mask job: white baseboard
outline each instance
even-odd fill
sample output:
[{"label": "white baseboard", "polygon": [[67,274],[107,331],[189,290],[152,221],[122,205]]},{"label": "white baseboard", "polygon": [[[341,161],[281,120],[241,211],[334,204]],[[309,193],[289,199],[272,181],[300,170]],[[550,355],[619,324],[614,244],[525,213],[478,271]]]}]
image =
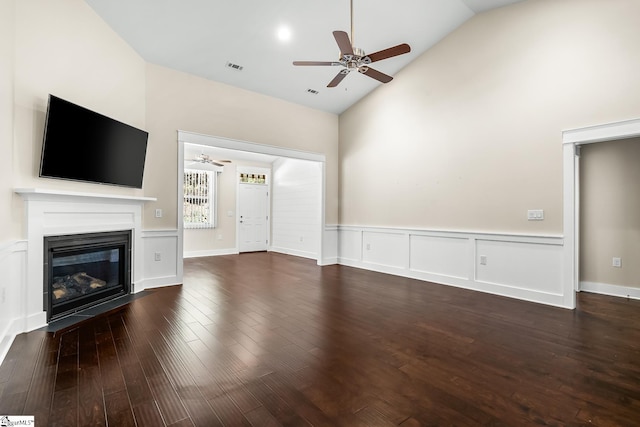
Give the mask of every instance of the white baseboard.
[{"label": "white baseboard", "polygon": [[309,259],[317,260],[318,257],[317,253],[310,252],[293,249],[271,246],[269,249],[270,252],[274,252],[301,257]]},{"label": "white baseboard", "polygon": [[211,256],[234,255],[240,254],[238,248],[228,248],[226,249],[205,250],[199,251],[186,251],[184,254],[184,258],[210,257]]},{"label": "white baseboard", "polygon": [[133,293],[136,293],[145,290],[162,287],[175,285],[182,284],[182,281],[179,281],[175,275],[173,276],[158,277],[150,279],[146,279],[136,284]]},{"label": "white baseboard", "polygon": [[33,319],[26,315],[25,310],[24,298],[27,281],[26,277],[27,241],[22,241],[0,242],[0,268],[4,279],[0,284],[0,364],[3,361],[17,334],[21,333],[26,331],[27,323],[32,323]]},{"label": "white baseboard", "polygon": [[319,261],[318,264],[320,266],[326,266],[339,264],[339,259],[336,255],[336,257],[326,258],[326,257]]},{"label": "white baseboard", "polygon": [[6,356],[17,334],[21,333],[23,328],[19,324],[21,319],[13,319],[6,324],[0,332],[0,364],[2,363]]},{"label": "white baseboard", "polygon": [[640,300],[640,288],[593,282],[580,281],[580,291],[600,294],[625,298],[636,299]]}]

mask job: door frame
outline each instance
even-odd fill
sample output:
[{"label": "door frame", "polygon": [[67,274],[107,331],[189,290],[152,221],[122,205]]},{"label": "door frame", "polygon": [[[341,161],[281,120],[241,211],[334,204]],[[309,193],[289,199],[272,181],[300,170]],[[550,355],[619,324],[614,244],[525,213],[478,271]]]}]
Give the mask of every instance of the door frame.
[{"label": "door frame", "polygon": [[272,184],[271,180],[272,172],[270,168],[243,166],[238,166],[236,169],[236,246],[240,252],[240,218],[239,214],[240,210],[240,185],[252,185],[250,184],[240,184],[240,173],[252,173],[265,174],[267,177],[267,212],[268,212],[266,225],[267,229],[267,251],[270,251],[271,247],[271,206]]},{"label": "door frame", "polygon": [[576,291],[579,291],[579,220],[580,216],[579,205],[580,195],[579,180],[580,160],[579,153],[581,145],[631,138],[640,136],[640,119],[630,120],[563,131],[562,135],[563,153],[563,223],[564,237],[563,260],[563,287],[564,305],[568,308],[574,309],[576,305]]},{"label": "door frame", "polygon": [[320,235],[317,261],[317,265],[326,265],[324,247],[328,243],[325,235],[326,213],[326,158],[324,154],[280,147],[201,134],[185,131],[177,130],[178,148],[178,182],[176,194],[177,202],[177,221],[178,233],[177,252],[180,256],[177,263],[177,275],[182,281],[183,273],[184,233],[181,190],[183,186],[184,160],[184,144],[188,143],[228,149],[296,159],[314,161],[320,163],[322,172],[321,183],[321,207]]}]

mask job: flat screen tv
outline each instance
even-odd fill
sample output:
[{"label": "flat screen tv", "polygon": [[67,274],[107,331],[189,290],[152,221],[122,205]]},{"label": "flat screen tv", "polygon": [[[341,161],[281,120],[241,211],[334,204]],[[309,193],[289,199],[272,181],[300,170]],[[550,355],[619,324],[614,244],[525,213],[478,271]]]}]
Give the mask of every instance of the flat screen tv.
[{"label": "flat screen tv", "polygon": [[137,188],[142,188],[148,133],[144,131],[52,95],[49,95],[40,167],[40,177],[55,178]]}]

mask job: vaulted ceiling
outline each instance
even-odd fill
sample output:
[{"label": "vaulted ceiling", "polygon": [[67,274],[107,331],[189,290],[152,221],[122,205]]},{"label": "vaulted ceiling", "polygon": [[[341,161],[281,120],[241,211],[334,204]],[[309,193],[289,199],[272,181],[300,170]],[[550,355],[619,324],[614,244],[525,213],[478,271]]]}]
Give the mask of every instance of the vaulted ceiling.
[{"label": "vaulted ceiling", "polygon": [[[293,67],[292,60],[336,61],[340,53],[332,34],[336,29],[350,33],[350,0],[85,0],[105,21],[147,61],[209,79],[329,112],[339,114],[380,85],[378,81],[353,71],[335,89],[326,87],[341,67]],[[370,53],[403,43],[411,45],[411,53],[373,63],[375,69],[392,76],[475,14],[523,0],[353,0],[354,45]],[[278,34],[283,27],[289,31],[290,39],[281,41]],[[242,66],[241,72],[227,64]]]}]

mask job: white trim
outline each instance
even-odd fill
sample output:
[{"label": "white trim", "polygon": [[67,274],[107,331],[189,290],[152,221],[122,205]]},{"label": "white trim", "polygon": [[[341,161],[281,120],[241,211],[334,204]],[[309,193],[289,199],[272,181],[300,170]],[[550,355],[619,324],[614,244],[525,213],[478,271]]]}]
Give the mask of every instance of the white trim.
[{"label": "white trim", "polygon": [[187,143],[217,147],[263,154],[280,157],[284,157],[322,162],[326,162],[326,156],[320,153],[316,153],[256,143],[200,134],[186,131],[178,130],[178,140],[182,142]]},{"label": "white trim", "polygon": [[[325,226],[326,206],[326,156],[320,153],[308,152],[289,148],[285,148],[219,137],[179,130],[177,131],[178,151],[178,189],[182,188],[184,164],[184,144],[188,143],[256,153],[265,154],[273,156],[320,162],[322,167],[322,182],[321,195],[322,199],[320,229],[320,245],[317,260],[317,265],[325,265],[331,262],[323,259],[324,250],[330,250],[325,248],[324,235],[323,231]],[[179,254],[183,254],[184,248],[183,236],[184,232],[182,210],[178,208],[178,246]],[[182,280],[183,274],[183,264],[180,257],[178,269],[178,275]],[[177,207],[181,206],[180,198],[181,194],[177,190]],[[338,252],[336,248],[330,252]]]},{"label": "white trim", "polygon": [[598,125],[563,131],[562,136],[563,140],[563,144],[579,145],[622,139],[631,138],[640,135],[640,119],[630,120]]},{"label": "white trim", "polygon": [[[2,266],[3,276],[11,281],[10,288],[6,283],[0,286],[0,288],[4,288],[5,294],[4,293],[5,301],[0,304],[0,310],[3,310],[0,325],[0,364],[2,363],[8,352],[17,334],[24,332],[26,322],[25,318],[26,308],[24,297],[26,290],[26,264],[28,245],[27,241],[23,240],[6,242],[0,245],[0,266]],[[6,307],[6,304],[12,304],[12,307]]]},{"label": "white trim", "polygon": [[[159,229],[157,230],[143,230],[141,236],[144,247],[144,259],[142,279],[135,283],[135,287],[131,292],[136,293],[146,289],[174,285],[182,283],[182,277],[178,275],[179,267],[181,264],[181,258],[178,251],[178,231],[175,229]],[[161,253],[161,261],[155,261],[155,252]]]},{"label": "white trim", "polygon": [[330,225],[326,225],[322,231],[324,237],[320,240],[324,243],[321,248],[321,261],[317,264],[321,266],[334,265],[339,263],[338,252],[338,233],[339,227],[335,223]]},{"label": "white trim", "polygon": [[331,234],[324,231],[327,230],[326,219],[326,163],[323,159],[321,163],[321,178],[320,199],[321,213],[319,228],[319,234],[317,254],[317,265],[321,266],[333,264],[337,264],[338,242],[337,233],[337,229]]},{"label": "white trim", "polygon": [[238,248],[230,248],[226,249],[218,249],[208,250],[192,251],[188,251],[184,253],[184,258],[190,258],[207,257],[216,256],[231,255],[235,255],[239,254]]},{"label": "white trim", "polygon": [[68,198],[80,198],[85,201],[88,198],[99,199],[103,199],[123,201],[131,201],[140,202],[157,201],[157,198],[150,197],[128,196],[108,194],[83,192],[65,191],[36,188],[15,188],[14,192],[21,195],[25,200],[38,200],[43,201],[60,200],[61,197]]},{"label": "white trim", "polygon": [[640,300],[640,288],[625,286],[601,283],[593,282],[587,282],[583,281],[579,283],[581,291],[606,295],[625,298],[636,299]]},{"label": "white trim", "polygon": [[132,230],[131,248],[132,253],[131,268],[131,280],[135,287],[145,278],[144,266],[145,252],[142,234],[142,211],[144,203],[155,199],[147,198],[114,196],[108,195],[32,189],[28,190],[20,189],[19,194],[25,199],[25,213],[26,235],[28,244],[26,259],[27,273],[22,299],[24,306],[25,332],[46,325],[46,309],[43,305],[43,237],[47,236],[123,230]]},{"label": "white trim", "polygon": [[[530,235],[507,233],[497,233],[378,227],[338,226],[339,252],[338,263],[343,265],[499,295],[571,309],[566,304],[563,292],[562,272],[563,240],[561,236]],[[481,264],[480,255],[487,256],[489,263]]]},{"label": "white trim", "polygon": [[[509,241],[532,243],[536,243],[557,244],[564,237],[561,235],[538,235],[518,233],[503,233],[484,231],[454,230],[422,229],[403,227],[360,226],[356,225],[336,225],[336,229],[341,230],[381,232],[415,235],[423,235],[460,238],[465,238],[471,236],[475,236],[484,240]],[[325,227],[328,231],[329,226]]]},{"label": "white trim", "polygon": [[309,259],[318,260],[317,254],[312,252],[301,251],[293,249],[275,247],[271,246],[269,250],[270,252],[274,252],[283,254],[296,256]]},{"label": "white trim", "polygon": [[563,153],[563,214],[564,248],[563,262],[564,266],[563,281],[563,291],[565,298],[565,303],[568,307],[575,308],[576,304],[575,291],[580,288],[579,275],[579,197],[580,193],[579,184],[579,158],[576,154],[576,147],[586,144],[630,138],[640,136],[640,119],[629,120],[563,131],[562,135]]}]

